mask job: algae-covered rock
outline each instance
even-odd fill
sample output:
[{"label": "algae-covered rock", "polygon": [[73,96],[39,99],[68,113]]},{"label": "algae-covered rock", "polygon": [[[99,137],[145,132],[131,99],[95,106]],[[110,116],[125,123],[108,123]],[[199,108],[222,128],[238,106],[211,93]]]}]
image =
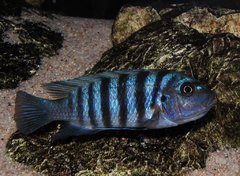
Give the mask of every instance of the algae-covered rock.
[{"label": "algae-covered rock", "polygon": [[123,41],[135,32],[150,23],[161,19],[166,20],[170,19],[174,19],[189,27],[193,28],[197,30],[201,33],[210,33],[214,34],[221,33],[231,33],[239,37],[240,35],[240,10],[229,9],[223,8],[211,8],[205,5],[199,6],[194,6],[191,4],[173,4],[167,8],[161,9],[158,13],[155,9],[150,6],[146,7],[130,6],[132,7],[122,7],[118,14],[113,26],[112,39],[113,44],[117,44]]},{"label": "algae-covered rock", "polygon": [[[9,15],[0,17],[0,80],[0,89],[9,88],[16,88],[19,82],[27,79],[31,76],[35,74],[39,67],[41,63],[41,58],[52,56],[56,54],[58,49],[61,48],[63,40],[62,34],[51,29],[48,25],[41,22],[30,20],[30,17],[34,12],[30,10],[25,10],[28,15],[23,19],[21,16],[21,12],[25,2],[20,1],[14,5],[12,1],[8,2],[0,3],[0,14]],[[18,13],[18,17],[10,15],[14,15]],[[10,6],[10,9],[7,7]]]},{"label": "algae-covered rock", "polygon": [[100,61],[90,70],[86,73],[94,73],[109,70],[140,68],[174,69],[193,76],[205,83],[216,91],[219,101],[216,107],[211,110],[205,117],[194,122],[168,129],[152,130],[143,132],[135,131],[113,131],[103,132],[99,134],[70,139],[61,143],[51,144],[51,136],[57,132],[58,124],[49,125],[30,136],[25,136],[17,133],[13,134],[7,145],[7,150],[10,157],[17,161],[31,166],[38,171],[48,175],[102,175],[111,173],[113,175],[180,175],[185,173],[190,170],[204,167],[208,153],[217,149],[222,149],[232,147],[240,147],[240,125],[239,121],[240,101],[240,39],[231,34],[202,34],[178,22],[170,20],[168,21],[157,21],[143,28],[131,36],[125,41],[121,43],[104,53]]},{"label": "algae-covered rock", "polygon": [[[201,81],[206,83],[215,90],[218,95],[219,104],[217,110],[218,115],[225,119],[220,123],[224,123],[231,119],[237,123],[231,125],[237,126],[232,130],[237,134],[233,136],[235,143],[237,147],[239,144],[240,123],[238,123],[240,118],[237,112],[240,107],[240,49],[240,39],[231,34],[219,34],[215,35],[207,34],[202,34],[193,29],[187,27],[178,22],[177,22],[171,21],[162,21],[156,22],[146,27],[134,34],[125,42],[124,42],[104,53],[102,58],[88,73],[94,73],[109,70],[145,68],[171,69],[181,71],[194,76]],[[221,106],[225,106],[223,112]]]}]

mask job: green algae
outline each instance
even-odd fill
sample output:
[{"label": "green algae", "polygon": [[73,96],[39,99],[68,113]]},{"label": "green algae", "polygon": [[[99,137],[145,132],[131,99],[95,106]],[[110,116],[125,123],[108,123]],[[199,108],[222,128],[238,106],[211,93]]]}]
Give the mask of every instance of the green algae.
[{"label": "green algae", "polygon": [[239,93],[240,79],[239,73],[240,69],[240,39],[230,34],[221,34],[217,35],[201,34],[196,31],[185,26],[180,23],[169,20],[170,21],[159,21],[145,27],[134,34],[124,42],[117,45],[103,54],[101,60],[90,70],[86,73],[93,73],[110,70],[137,68],[147,68],[172,69],[184,72],[197,78],[215,90],[219,100],[217,106],[210,111],[205,117],[194,122],[177,127],[167,129],[144,131],[115,131],[103,132],[96,135],[79,137],[56,143],[51,143],[51,136],[55,134],[58,128],[58,123],[52,124],[45,127],[30,136],[14,133],[6,145],[8,155],[16,161],[29,165],[38,171],[47,175],[106,175],[111,173],[113,175],[182,175],[190,170],[204,167],[209,152],[232,147],[240,147],[240,125],[239,121],[240,99]]}]

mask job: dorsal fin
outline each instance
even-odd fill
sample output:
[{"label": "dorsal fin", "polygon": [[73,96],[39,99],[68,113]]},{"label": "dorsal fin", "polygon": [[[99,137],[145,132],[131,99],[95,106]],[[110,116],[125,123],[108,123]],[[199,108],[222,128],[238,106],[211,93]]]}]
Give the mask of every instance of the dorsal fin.
[{"label": "dorsal fin", "polygon": [[73,79],[61,81],[59,81],[43,84],[43,88],[47,90],[47,91],[54,99],[58,99],[67,97],[73,91],[78,89],[84,85],[90,84],[95,81],[104,79],[105,78],[115,78],[122,74],[129,74],[133,71],[114,71],[112,72],[104,72],[93,75],[86,75]]}]

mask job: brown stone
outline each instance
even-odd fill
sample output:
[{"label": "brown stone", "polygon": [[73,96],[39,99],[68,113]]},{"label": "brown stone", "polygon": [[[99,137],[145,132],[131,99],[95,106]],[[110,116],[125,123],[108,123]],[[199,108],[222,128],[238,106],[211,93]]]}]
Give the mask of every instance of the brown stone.
[{"label": "brown stone", "polygon": [[160,16],[156,10],[149,6],[147,7],[142,7],[138,6],[134,7],[122,7],[113,25],[112,32],[112,41],[114,45],[120,43],[130,36],[130,35],[138,30],[144,26],[145,26],[150,23],[155,21],[160,20]]},{"label": "brown stone", "polygon": [[177,17],[176,20],[182,23],[187,26],[195,29],[202,33],[210,33],[214,34],[219,33],[226,33],[228,32],[240,37],[240,13],[234,10],[225,9],[221,9],[221,13],[218,17],[217,13],[213,14],[214,10],[213,9],[205,8],[195,7]]}]

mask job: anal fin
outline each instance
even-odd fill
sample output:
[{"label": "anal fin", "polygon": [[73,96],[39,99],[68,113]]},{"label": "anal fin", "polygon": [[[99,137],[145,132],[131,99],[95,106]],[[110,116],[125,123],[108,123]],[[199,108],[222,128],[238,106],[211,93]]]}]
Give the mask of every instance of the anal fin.
[{"label": "anal fin", "polygon": [[69,123],[67,123],[63,128],[52,137],[52,141],[64,140],[65,139],[69,137],[80,136],[85,135],[89,135],[97,133],[101,131],[100,129],[94,129],[82,128],[81,126]]}]

